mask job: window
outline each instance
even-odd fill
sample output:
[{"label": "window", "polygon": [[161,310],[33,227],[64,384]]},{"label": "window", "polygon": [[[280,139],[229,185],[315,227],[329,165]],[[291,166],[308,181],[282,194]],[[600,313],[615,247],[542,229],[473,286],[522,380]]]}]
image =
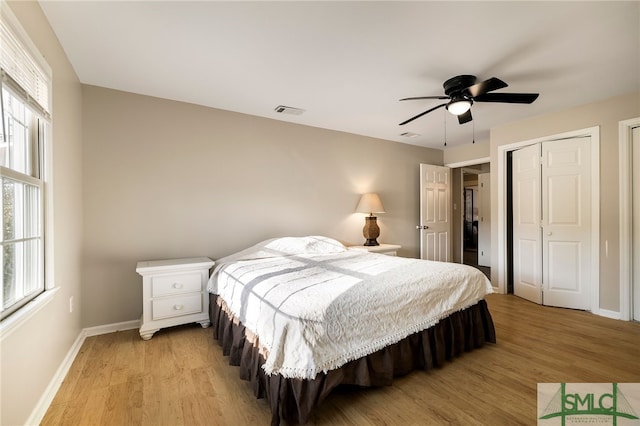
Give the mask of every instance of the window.
[{"label": "window", "polygon": [[2,203],[2,227],[0,231],[0,298],[2,302],[0,318],[5,318],[45,291],[44,257],[45,249],[44,203],[45,151],[50,124],[49,111],[50,73],[48,66],[38,59],[39,55],[3,2],[0,18],[0,115],[2,119],[0,126],[0,172]]}]

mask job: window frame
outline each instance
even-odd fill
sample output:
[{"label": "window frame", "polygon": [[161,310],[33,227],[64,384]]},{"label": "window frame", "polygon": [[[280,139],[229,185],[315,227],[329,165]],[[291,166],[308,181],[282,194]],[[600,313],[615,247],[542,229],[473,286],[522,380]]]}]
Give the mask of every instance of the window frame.
[{"label": "window frame", "polygon": [[[34,285],[32,289],[26,291],[25,277],[22,277],[23,285],[20,289],[21,296],[5,309],[3,305],[0,312],[0,319],[5,319],[41,294],[46,290],[44,273],[46,241],[44,223],[45,212],[44,195],[44,181],[39,177],[43,175],[43,147],[46,143],[46,129],[49,123],[23,99],[0,79],[0,110],[3,120],[2,125],[6,126],[4,106],[4,96],[5,90],[13,96],[17,101],[22,103],[25,109],[29,109],[28,123],[21,123],[27,128],[28,138],[27,149],[30,153],[25,157],[28,162],[27,170],[30,174],[25,173],[0,165],[0,174],[3,184],[7,180],[20,184],[37,188],[37,205],[34,210],[23,211],[24,218],[34,214],[38,216],[35,222],[37,230],[36,235],[32,236],[23,235],[19,237],[14,237],[5,242],[4,235],[0,239],[0,246],[3,252],[5,247],[11,245],[19,248],[21,243],[27,243],[33,241],[39,241],[37,249],[37,259],[36,264],[32,265],[32,269],[24,271],[28,274],[32,274]],[[3,128],[3,136],[8,133],[7,129]],[[4,289],[0,287],[0,294],[4,293]],[[21,257],[27,257],[26,251]],[[1,300],[4,305],[4,294]],[[4,217],[3,219],[3,229],[4,233]],[[25,207],[26,203],[19,207]],[[17,280],[21,275],[17,275]]]}]

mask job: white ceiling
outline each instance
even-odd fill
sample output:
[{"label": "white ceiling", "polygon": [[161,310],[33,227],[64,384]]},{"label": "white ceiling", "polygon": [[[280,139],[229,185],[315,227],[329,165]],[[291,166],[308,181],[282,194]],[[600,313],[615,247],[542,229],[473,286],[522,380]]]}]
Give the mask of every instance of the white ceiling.
[{"label": "white ceiling", "polygon": [[[181,101],[285,121],[442,149],[446,125],[447,147],[470,143],[475,132],[475,141],[488,140],[489,129],[513,121],[640,90],[640,2],[395,2],[321,2],[115,1],[46,1],[40,3],[82,83]],[[531,105],[477,103],[472,106],[474,122],[462,125],[442,108],[402,127],[397,123],[439,104],[441,100],[397,101],[403,97],[443,94],[442,82],[458,74],[474,74],[481,80],[496,76],[510,85],[499,92],[538,92],[541,96]],[[307,110],[300,116],[277,114],[273,109],[280,104]],[[407,130],[422,135],[410,140],[399,135]]]}]

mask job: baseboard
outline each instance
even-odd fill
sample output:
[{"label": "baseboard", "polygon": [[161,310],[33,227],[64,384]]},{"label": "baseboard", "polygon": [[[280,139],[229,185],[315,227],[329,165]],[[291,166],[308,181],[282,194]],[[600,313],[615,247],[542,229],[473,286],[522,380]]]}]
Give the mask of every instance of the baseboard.
[{"label": "baseboard", "polygon": [[603,309],[602,310],[601,308],[596,311],[592,312],[594,313],[601,316],[613,319],[620,320],[622,319],[621,314],[620,312]]},{"label": "baseboard", "polygon": [[81,331],[63,360],[60,366],[54,375],[51,381],[45,390],[25,424],[28,425],[39,425],[44,417],[49,407],[61,385],[84,342],[86,337],[83,329]]},{"label": "baseboard", "polygon": [[40,424],[52,402],[82,346],[87,337],[94,336],[132,329],[139,328],[140,324],[139,320],[130,321],[110,324],[82,329],[44,392],[25,424],[28,425],[36,425]]},{"label": "baseboard", "polygon": [[119,331],[123,331],[128,330],[135,329],[140,327],[140,320],[133,320],[129,321],[98,326],[83,329],[83,331],[87,337],[94,336],[111,333]]}]

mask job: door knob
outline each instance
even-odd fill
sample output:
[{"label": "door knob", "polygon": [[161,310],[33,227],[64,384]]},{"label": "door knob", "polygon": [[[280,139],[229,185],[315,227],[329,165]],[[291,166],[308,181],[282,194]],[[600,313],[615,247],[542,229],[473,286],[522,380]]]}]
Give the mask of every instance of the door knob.
[{"label": "door knob", "polygon": [[425,225],[419,225],[415,227],[417,228],[416,229],[420,230],[424,229],[428,229],[429,227]]}]

